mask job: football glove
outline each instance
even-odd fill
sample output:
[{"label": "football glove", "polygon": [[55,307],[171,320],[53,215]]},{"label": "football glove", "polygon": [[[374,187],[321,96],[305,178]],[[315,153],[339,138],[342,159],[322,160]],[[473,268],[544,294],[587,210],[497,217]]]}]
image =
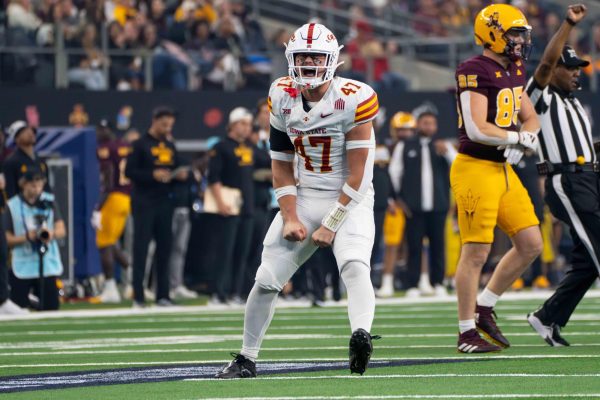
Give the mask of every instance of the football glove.
[{"label": "football glove", "polygon": [[525,148],[521,145],[516,144],[514,145],[507,145],[504,149],[504,156],[509,164],[514,165],[518,164],[522,158],[524,154]]},{"label": "football glove", "polygon": [[101,212],[96,210],[92,212],[92,216],[91,217],[90,222],[92,226],[95,230],[100,230],[102,229],[101,220]]},{"label": "football glove", "polygon": [[518,143],[524,147],[532,150],[536,150],[537,148],[538,141],[537,134],[532,132],[526,131],[523,131],[519,132],[519,141]]}]

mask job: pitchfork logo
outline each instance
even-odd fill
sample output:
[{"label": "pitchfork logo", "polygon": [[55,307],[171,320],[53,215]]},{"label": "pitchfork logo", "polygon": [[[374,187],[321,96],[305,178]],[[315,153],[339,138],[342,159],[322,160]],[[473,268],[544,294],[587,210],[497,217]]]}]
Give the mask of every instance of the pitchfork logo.
[{"label": "pitchfork logo", "polygon": [[469,189],[466,197],[462,196],[458,196],[465,213],[467,219],[467,223],[470,230],[471,227],[479,200],[481,200],[479,196],[475,197]]}]

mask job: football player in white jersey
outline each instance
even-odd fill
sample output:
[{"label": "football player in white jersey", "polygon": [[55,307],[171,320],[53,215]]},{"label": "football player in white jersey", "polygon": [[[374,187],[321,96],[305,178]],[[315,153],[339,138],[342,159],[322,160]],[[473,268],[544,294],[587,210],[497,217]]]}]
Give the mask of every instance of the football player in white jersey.
[{"label": "football player in white jersey", "polygon": [[[350,340],[350,371],[361,374],[365,371],[373,349],[370,332],[375,310],[375,298],[370,276],[370,257],[374,239],[373,195],[372,180],[375,144],[372,122],[378,111],[377,95],[368,84],[335,76],[341,46],[331,31],[321,24],[309,23],[296,30],[287,44],[285,53],[289,66],[289,76],[275,80],[271,86],[268,99],[271,127],[270,142],[274,188],[281,209],[266,234],[261,264],[257,272],[254,286],[247,300],[242,348],[232,361],[216,374],[217,378],[243,378],[256,376],[255,364],[263,338],[273,316],[278,294],[296,271],[319,247],[332,246],[340,273],[348,292],[348,312],[352,334]],[[294,174],[295,158],[298,176],[297,183]]]}]

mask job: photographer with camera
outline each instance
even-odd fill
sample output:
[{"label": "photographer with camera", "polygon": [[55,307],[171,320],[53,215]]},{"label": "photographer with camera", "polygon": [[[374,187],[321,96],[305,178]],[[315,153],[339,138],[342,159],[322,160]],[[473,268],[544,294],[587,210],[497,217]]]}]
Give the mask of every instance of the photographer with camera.
[{"label": "photographer with camera", "polygon": [[[8,209],[5,215],[6,238],[12,257],[12,267],[10,276],[11,294],[11,300],[21,307],[31,307],[43,310],[57,310],[59,306],[59,295],[55,279],[62,274],[63,268],[56,239],[63,239],[66,235],[66,230],[64,222],[55,204],[53,195],[43,190],[46,180],[44,171],[38,168],[33,167],[28,169],[19,180],[20,193],[9,199],[8,204]],[[29,295],[32,288],[39,301],[38,307],[34,307],[30,304]]]}]

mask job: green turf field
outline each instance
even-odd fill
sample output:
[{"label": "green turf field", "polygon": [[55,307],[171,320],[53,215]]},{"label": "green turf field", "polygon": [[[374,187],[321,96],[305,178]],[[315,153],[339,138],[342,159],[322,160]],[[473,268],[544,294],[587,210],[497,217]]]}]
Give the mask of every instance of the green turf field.
[{"label": "green turf field", "polygon": [[[305,308],[279,308],[263,344],[259,366],[259,379],[224,381],[202,378],[213,373],[219,365],[230,360],[229,351],[239,351],[243,321],[243,309],[213,311],[208,307],[194,307],[187,310],[168,313],[155,313],[152,309],[131,315],[112,315],[105,310],[98,316],[0,321],[0,399],[194,399],[219,398],[333,399],[435,399],[600,398],[600,296],[596,294],[581,303],[564,335],[573,345],[567,348],[550,348],[534,333],[525,320],[526,313],[536,308],[542,300],[503,300],[498,304],[499,323],[513,347],[492,355],[465,355],[456,352],[456,311],[454,302],[379,304],[372,333],[384,337],[375,342],[373,364],[364,376],[350,375],[346,366],[349,329],[345,307]],[[43,376],[34,377],[15,385],[15,376],[111,369],[111,374],[93,374],[105,378],[101,386],[92,382],[88,375],[75,379],[71,376],[69,382],[77,386],[66,389],[35,389],[39,381],[52,382]],[[151,374],[159,382],[114,384],[120,380],[139,375],[142,382]],[[289,373],[292,369],[315,366],[314,371]],[[325,362],[335,362],[326,370],[321,370]],[[270,372],[260,374],[261,368]]]}]

